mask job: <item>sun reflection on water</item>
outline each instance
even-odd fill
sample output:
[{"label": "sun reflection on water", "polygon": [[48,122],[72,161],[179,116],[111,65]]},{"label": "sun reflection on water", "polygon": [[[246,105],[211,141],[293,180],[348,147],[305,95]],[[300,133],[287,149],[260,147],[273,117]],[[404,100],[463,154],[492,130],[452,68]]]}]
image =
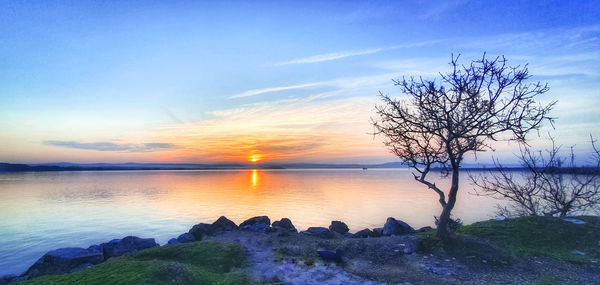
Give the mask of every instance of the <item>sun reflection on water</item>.
[{"label": "sun reflection on water", "polygon": [[258,174],[256,169],[252,169],[251,178],[251,184],[253,188],[257,187],[258,181]]}]

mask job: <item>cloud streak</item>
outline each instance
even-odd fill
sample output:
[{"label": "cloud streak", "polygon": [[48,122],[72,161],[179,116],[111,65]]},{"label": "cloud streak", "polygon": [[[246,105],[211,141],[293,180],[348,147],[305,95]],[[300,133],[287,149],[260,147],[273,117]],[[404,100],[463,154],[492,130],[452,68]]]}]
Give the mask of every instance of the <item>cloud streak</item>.
[{"label": "cloud streak", "polygon": [[44,145],[70,148],[87,150],[104,151],[114,151],[137,152],[149,152],[167,150],[174,149],[176,145],[169,143],[153,143],[133,144],[129,144],[106,142],[88,142],[66,141],[51,140],[42,142]]},{"label": "cloud streak", "polygon": [[340,59],[350,57],[372,54],[378,53],[382,51],[386,51],[405,48],[411,48],[424,46],[429,45],[440,42],[438,39],[433,41],[429,41],[414,43],[378,48],[360,50],[348,51],[335,52],[316,55],[311,56],[307,57],[294,59],[288,61],[280,62],[273,65],[277,66],[296,64],[304,64],[315,63]]},{"label": "cloud streak", "polygon": [[323,84],[319,82],[315,82],[317,83],[312,83],[302,84],[287,86],[275,87],[259,89],[254,89],[250,90],[228,97],[230,99],[248,97],[257,95],[265,93],[275,92],[280,91],[296,89],[311,87],[321,85]]},{"label": "cloud streak", "polygon": [[356,77],[346,77],[323,81],[301,84],[286,86],[255,89],[250,90],[228,97],[230,99],[240,98],[254,96],[269,93],[288,90],[300,89],[312,87],[319,87],[328,86],[340,89],[345,89],[380,85],[384,82],[391,82],[390,80],[396,77],[397,73],[386,73],[384,74],[379,74]]},{"label": "cloud streak", "polygon": [[364,55],[377,53],[385,49],[383,48],[376,48],[374,49],[368,49],[364,50],[352,51],[336,52],[316,55],[303,58],[300,58],[278,63],[274,65],[277,65],[304,64],[309,63],[314,63],[339,59],[349,57]]}]

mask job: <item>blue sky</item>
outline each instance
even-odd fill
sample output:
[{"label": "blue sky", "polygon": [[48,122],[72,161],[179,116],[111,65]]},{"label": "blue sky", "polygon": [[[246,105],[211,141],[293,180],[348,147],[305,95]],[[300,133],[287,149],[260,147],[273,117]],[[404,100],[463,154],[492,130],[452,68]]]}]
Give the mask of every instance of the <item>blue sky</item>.
[{"label": "blue sky", "polygon": [[[600,3],[596,1],[361,1],[211,1],[197,2],[175,1],[161,2],[95,1],[0,1],[0,161],[19,162],[73,161],[78,162],[200,162],[233,161],[254,156],[273,161],[352,162],[367,163],[393,161],[379,140],[368,135],[372,128],[369,123],[378,92],[401,95],[390,79],[411,75],[429,77],[447,71],[451,53],[461,53],[464,60],[475,59],[485,52],[491,55],[505,55],[511,65],[529,63],[532,80],[548,82],[551,90],[540,99],[544,102],[559,100],[553,114],[557,119],[553,134],[562,145],[576,145],[582,154],[588,150],[589,135],[600,136]],[[496,156],[511,158],[515,146],[497,145]]]}]

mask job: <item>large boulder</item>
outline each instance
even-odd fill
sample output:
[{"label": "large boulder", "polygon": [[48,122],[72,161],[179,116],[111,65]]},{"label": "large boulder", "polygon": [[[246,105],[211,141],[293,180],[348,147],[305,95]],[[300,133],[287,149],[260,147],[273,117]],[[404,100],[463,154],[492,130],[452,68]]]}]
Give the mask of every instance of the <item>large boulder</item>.
[{"label": "large boulder", "polygon": [[230,231],[237,230],[238,226],[232,221],[228,219],[224,216],[221,216],[212,224],[210,228],[212,233],[224,231]]},{"label": "large boulder", "polygon": [[177,239],[180,243],[187,243],[195,241],[195,239],[193,235],[189,233],[185,233],[180,235],[179,235]]},{"label": "large boulder", "polygon": [[204,223],[200,223],[196,225],[195,225],[190,229],[188,233],[190,234],[198,241],[202,240],[203,236],[210,235],[212,232],[212,225],[210,224]]},{"label": "large boulder", "polygon": [[372,231],[372,237],[379,237],[383,236],[383,228],[374,228]]},{"label": "large boulder", "polygon": [[322,238],[334,238],[335,236],[329,229],[322,227],[309,227],[306,231],[302,231],[301,233],[307,235],[314,236]]},{"label": "large boulder", "polygon": [[181,234],[178,238],[173,238],[168,241],[168,244],[188,243],[195,241],[195,237],[192,234],[188,233],[183,233],[185,234]]},{"label": "large boulder", "polygon": [[78,268],[94,265],[104,261],[103,253],[95,248],[88,248],[88,249],[72,247],[73,248],[61,248],[48,252],[39,259],[23,274],[29,278],[34,278],[39,276],[57,274],[61,274],[73,272]]},{"label": "large boulder", "polygon": [[373,236],[373,232],[370,229],[366,228],[362,230],[357,232],[350,237],[355,238],[366,238],[371,237]]},{"label": "large boulder", "polygon": [[243,222],[239,225],[240,228],[249,225],[253,225],[259,223],[270,225],[270,219],[266,216],[258,216],[249,219]]},{"label": "large boulder", "polygon": [[296,228],[295,228],[290,219],[286,218],[283,218],[279,221],[277,221],[273,222],[272,227],[275,230],[282,231],[297,232]]},{"label": "large boulder", "polygon": [[0,285],[5,285],[11,283],[17,276],[13,274],[8,274],[1,277],[0,278]]},{"label": "large boulder", "polygon": [[268,232],[270,228],[270,219],[266,216],[258,216],[249,219],[240,224],[239,228],[242,230],[252,231],[257,232]]},{"label": "large boulder", "polygon": [[251,225],[247,225],[243,227],[240,227],[241,230],[256,232],[260,232],[265,233],[269,232],[270,228],[270,226],[266,224],[262,223],[258,223]]},{"label": "large boulder", "polygon": [[343,235],[344,234],[348,232],[349,230],[348,226],[344,223],[340,221],[332,221],[330,227],[329,225],[329,230]]},{"label": "large boulder", "polygon": [[387,236],[396,235],[401,235],[413,233],[415,232],[414,229],[404,222],[400,220],[396,220],[395,218],[389,217],[386,222],[383,229],[383,235]]},{"label": "large boulder", "polygon": [[149,238],[145,239],[133,236],[128,236],[122,239],[115,239],[101,245],[105,260],[109,258],[114,257],[120,256],[127,253],[136,252],[145,249],[159,246],[153,238]]}]

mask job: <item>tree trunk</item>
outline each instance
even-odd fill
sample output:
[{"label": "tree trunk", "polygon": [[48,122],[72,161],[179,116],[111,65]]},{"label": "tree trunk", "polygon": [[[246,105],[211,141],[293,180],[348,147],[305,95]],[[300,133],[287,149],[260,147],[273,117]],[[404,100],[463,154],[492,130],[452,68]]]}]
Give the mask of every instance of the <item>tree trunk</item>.
[{"label": "tree trunk", "polygon": [[567,213],[568,213],[568,209],[564,208],[560,210],[560,212],[559,217],[562,218],[566,217]]},{"label": "tree trunk", "polygon": [[458,169],[459,169],[458,165],[453,165],[452,176],[452,182],[448,197],[447,204],[443,208],[442,212],[438,221],[437,230],[437,236],[442,239],[446,239],[451,233],[449,227],[450,218],[451,212],[454,207],[456,201],[456,197],[459,186],[459,173]]}]

